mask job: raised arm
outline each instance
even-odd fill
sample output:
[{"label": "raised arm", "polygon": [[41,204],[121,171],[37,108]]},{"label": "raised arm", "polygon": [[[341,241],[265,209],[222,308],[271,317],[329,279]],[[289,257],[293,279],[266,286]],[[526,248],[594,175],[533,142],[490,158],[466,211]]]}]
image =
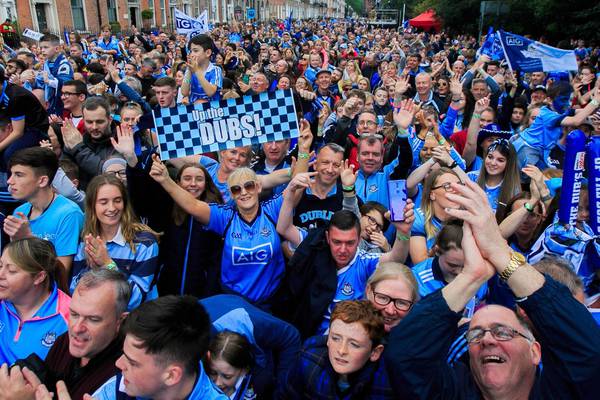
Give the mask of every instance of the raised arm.
[{"label": "raised arm", "polygon": [[468,168],[471,165],[476,155],[478,134],[480,130],[480,122],[481,114],[489,105],[490,101],[490,97],[485,97],[476,102],[473,114],[469,123],[466,143],[462,155]]},{"label": "raised arm", "polygon": [[300,244],[303,239],[299,228],[293,225],[293,221],[294,209],[298,200],[305,188],[309,187],[311,183],[311,177],[317,174],[317,172],[312,172],[310,173],[302,173],[295,176],[283,193],[284,198],[277,223],[277,232],[296,247]]},{"label": "raised arm", "polygon": [[[404,211],[404,220],[399,222],[392,222],[392,223],[396,229],[396,239],[390,252],[388,252],[383,254],[380,259],[380,263],[389,262],[394,262],[405,263],[409,253],[409,243],[412,225],[414,221],[414,204],[411,199],[407,199],[406,205]],[[389,211],[385,216],[389,216]]]},{"label": "raised arm", "polygon": [[160,160],[156,153],[153,157],[153,164],[150,172],[150,176],[161,185],[164,189],[183,210],[198,220],[201,224],[206,225],[209,223],[210,217],[210,208],[206,202],[196,199],[193,195],[182,188],[170,178],[166,167]]}]

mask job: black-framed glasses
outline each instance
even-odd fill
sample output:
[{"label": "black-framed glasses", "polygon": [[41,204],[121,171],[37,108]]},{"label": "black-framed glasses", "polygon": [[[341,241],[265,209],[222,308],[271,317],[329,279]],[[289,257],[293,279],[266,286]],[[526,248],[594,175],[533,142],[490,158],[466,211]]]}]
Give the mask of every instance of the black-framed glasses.
[{"label": "black-framed glasses", "polygon": [[237,196],[242,193],[242,188],[247,192],[253,192],[256,188],[256,182],[254,181],[248,181],[241,185],[233,185],[230,187],[230,191],[233,196]]},{"label": "black-framed glasses", "polygon": [[377,122],[369,120],[362,120],[357,123],[358,126],[376,126],[377,124]]},{"label": "black-framed glasses", "polygon": [[80,95],[82,93],[72,92],[63,92],[65,91],[61,92],[61,97],[66,97],[75,95],[76,96]]},{"label": "black-framed glasses", "polygon": [[126,171],[124,168],[123,170],[111,171],[107,171],[106,174],[108,174],[116,176],[120,178],[126,178]]},{"label": "black-framed glasses", "polygon": [[387,306],[391,302],[393,302],[395,308],[401,311],[409,311],[412,307],[415,302],[407,300],[406,299],[394,298],[384,294],[376,292],[373,292],[374,298],[375,303],[381,306]]},{"label": "black-framed glasses", "polygon": [[490,332],[490,333],[496,340],[501,341],[509,341],[513,339],[518,336],[522,337],[529,341],[533,340],[532,338],[522,333],[515,329],[501,324],[497,324],[488,329],[478,328],[474,328],[469,330],[464,334],[465,338],[469,344],[479,343],[484,337],[486,332]]},{"label": "black-framed glasses", "polygon": [[431,187],[431,190],[435,190],[441,188],[443,188],[446,192],[450,192],[453,190],[451,185],[453,184],[451,183],[456,183],[456,184],[464,186],[465,185],[463,182],[459,181],[460,182],[446,182],[440,185]]},{"label": "black-framed glasses", "polygon": [[371,226],[375,226],[379,232],[383,230],[383,226],[374,218],[371,216],[367,214],[365,215],[364,215]]}]

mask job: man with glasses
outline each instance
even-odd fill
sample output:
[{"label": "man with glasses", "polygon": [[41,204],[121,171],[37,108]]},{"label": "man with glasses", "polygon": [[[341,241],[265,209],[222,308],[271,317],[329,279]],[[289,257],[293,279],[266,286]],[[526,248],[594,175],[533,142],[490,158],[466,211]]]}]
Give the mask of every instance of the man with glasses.
[{"label": "man with glasses", "polygon": [[[457,208],[447,209],[450,216],[464,220],[462,246],[465,256],[464,269],[451,283],[420,301],[401,323],[401,328],[392,329],[384,355],[393,387],[398,396],[423,399],[590,399],[597,397],[600,374],[600,337],[595,321],[587,309],[573,297],[567,288],[547,275],[543,275],[526,262],[523,256],[513,251],[502,237],[485,193],[476,183],[468,182],[465,186],[452,184],[456,194],[447,194],[457,204]],[[513,310],[497,305],[488,305],[478,310],[470,321],[466,339],[469,344],[470,368],[460,362],[450,366],[445,362],[451,342],[465,307],[481,286],[496,275],[512,290],[519,305],[527,314],[536,332],[536,339],[526,323],[521,320]],[[543,369],[539,368],[543,359]]]},{"label": "man with glasses", "polygon": [[[87,87],[84,82],[77,80],[72,80],[64,83],[61,94],[61,98],[64,106],[64,111],[62,117],[71,119],[72,122],[82,134],[85,132],[85,126],[83,120],[83,104],[88,96]],[[53,122],[56,123],[61,124],[61,120],[52,115]],[[51,127],[56,131],[59,127],[55,125]]]}]

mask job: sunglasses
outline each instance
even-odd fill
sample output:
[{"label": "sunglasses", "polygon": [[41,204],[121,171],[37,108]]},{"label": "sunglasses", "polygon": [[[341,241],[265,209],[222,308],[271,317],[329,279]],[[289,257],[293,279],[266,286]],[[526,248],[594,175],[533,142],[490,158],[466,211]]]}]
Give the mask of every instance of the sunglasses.
[{"label": "sunglasses", "polygon": [[241,194],[243,188],[246,192],[252,192],[256,190],[256,182],[254,181],[246,181],[242,186],[238,185],[234,185],[230,187],[230,191],[233,196],[237,196]]}]

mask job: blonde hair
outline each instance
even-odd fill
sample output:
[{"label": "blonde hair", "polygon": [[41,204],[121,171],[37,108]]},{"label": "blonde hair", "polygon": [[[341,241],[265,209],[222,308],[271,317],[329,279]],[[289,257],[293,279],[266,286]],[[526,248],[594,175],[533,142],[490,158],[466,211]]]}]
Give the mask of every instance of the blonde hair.
[{"label": "blonde hair", "polygon": [[432,221],[435,215],[432,203],[430,196],[432,189],[438,178],[445,174],[450,174],[456,176],[460,181],[460,177],[452,170],[446,167],[442,167],[430,172],[424,183],[420,209],[424,213],[425,226],[425,231],[428,239],[429,239],[437,235],[438,231]]},{"label": "blonde hair", "polygon": [[409,286],[411,293],[411,301],[415,302],[419,300],[418,284],[412,271],[412,270],[403,264],[395,262],[386,262],[380,264],[375,271],[369,278],[366,285],[367,290],[373,291],[376,285],[383,281],[390,280],[402,280]]},{"label": "blonde hair", "polygon": [[245,178],[248,180],[257,181],[257,176],[254,170],[250,168],[246,167],[241,167],[236,169],[231,173],[227,179],[227,183],[230,188],[233,183]]}]

